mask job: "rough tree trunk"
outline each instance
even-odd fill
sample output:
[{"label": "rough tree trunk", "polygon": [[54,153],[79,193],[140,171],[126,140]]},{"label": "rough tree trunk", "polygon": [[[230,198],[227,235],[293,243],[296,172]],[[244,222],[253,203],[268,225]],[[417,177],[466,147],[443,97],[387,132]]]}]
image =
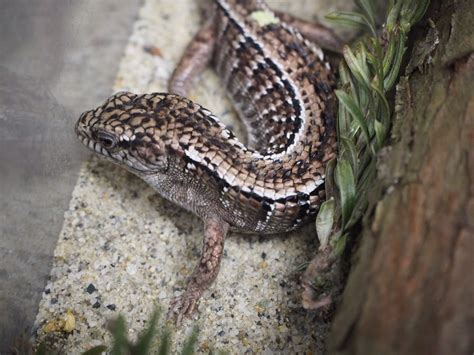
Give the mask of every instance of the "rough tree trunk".
[{"label": "rough tree trunk", "polygon": [[334,321],[329,339],[329,353],[345,354],[472,354],[474,350],[474,185],[474,34],[474,0],[433,0],[425,18],[432,19],[418,29],[406,74],[398,85],[396,101],[398,114],[394,126],[391,146],[383,151],[378,171],[378,181],[373,190],[374,213],[366,219],[342,302]]}]

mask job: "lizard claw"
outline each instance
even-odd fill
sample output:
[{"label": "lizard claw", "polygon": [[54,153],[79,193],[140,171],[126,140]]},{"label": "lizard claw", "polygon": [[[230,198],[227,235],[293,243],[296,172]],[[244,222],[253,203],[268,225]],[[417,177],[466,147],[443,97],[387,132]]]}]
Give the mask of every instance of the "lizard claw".
[{"label": "lizard claw", "polygon": [[198,298],[199,300],[199,295],[197,295],[193,292],[186,291],[182,296],[175,297],[170,303],[169,309],[167,317],[169,319],[176,319],[176,325],[180,325],[185,317],[190,317],[196,309]]}]

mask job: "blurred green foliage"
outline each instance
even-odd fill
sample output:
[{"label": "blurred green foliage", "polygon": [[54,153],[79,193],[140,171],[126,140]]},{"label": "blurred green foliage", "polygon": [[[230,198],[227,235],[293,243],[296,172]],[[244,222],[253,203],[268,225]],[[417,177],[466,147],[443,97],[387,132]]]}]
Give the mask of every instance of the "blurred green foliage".
[{"label": "blurred green foliage", "polygon": [[[326,201],[322,206],[317,219],[316,226],[318,231],[322,228],[327,228],[328,221],[334,221],[333,232],[329,239],[336,254],[340,254],[344,249],[351,227],[360,220],[368,206],[368,193],[375,178],[377,154],[386,143],[392,122],[393,110],[389,103],[388,96],[397,81],[406,47],[407,37],[414,24],[421,20],[429,4],[429,0],[392,0],[388,3],[386,20],[380,32],[376,27],[376,5],[374,0],[356,0],[357,12],[333,12],[326,17],[337,24],[365,29],[366,33],[352,47],[347,45],[343,49],[344,58],[339,65],[340,84],[336,94],[339,100],[337,131],[339,146],[338,158],[330,165],[333,176],[328,175],[327,180],[333,191],[336,203],[331,200]],[[324,235],[320,240],[322,246],[328,245],[328,236]]]}]

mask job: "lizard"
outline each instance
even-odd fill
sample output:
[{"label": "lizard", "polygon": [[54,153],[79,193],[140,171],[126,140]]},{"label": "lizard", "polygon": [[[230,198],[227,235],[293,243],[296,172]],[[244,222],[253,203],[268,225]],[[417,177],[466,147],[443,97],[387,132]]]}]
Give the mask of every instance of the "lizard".
[{"label": "lizard", "polygon": [[[98,107],[83,113],[74,127],[80,141],[99,155],[125,168],[148,183],[164,197],[199,216],[204,222],[204,237],[202,253],[183,294],[171,301],[169,314],[179,322],[193,313],[202,294],[212,284],[218,273],[228,231],[259,234],[272,234],[289,232],[313,220],[326,196],[324,187],[326,164],[337,155],[336,122],[335,76],[320,47],[302,35],[334,47],[339,46],[338,38],[329,30],[320,26],[314,28],[304,21],[274,12],[261,0],[213,0],[212,14],[187,47],[169,82],[169,93],[136,94],[129,92],[117,92]],[[212,112],[186,97],[190,84],[211,62],[214,66],[248,132],[248,144],[242,143]]]}]

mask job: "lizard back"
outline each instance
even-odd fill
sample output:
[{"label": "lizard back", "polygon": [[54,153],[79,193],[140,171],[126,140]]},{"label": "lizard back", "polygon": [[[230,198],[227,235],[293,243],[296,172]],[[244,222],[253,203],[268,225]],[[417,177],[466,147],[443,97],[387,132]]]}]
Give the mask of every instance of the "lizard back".
[{"label": "lizard back", "polygon": [[[251,0],[237,1],[216,0],[214,17],[217,40],[214,52],[214,65],[249,132],[249,147],[242,144],[210,111],[187,99],[176,95],[159,93],[142,95],[119,93],[111,97],[100,108],[83,113],[76,127],[80,139],[92,149],[133,172],[152,185],[165,197],[202,217],[217,216],[228,223],[232,229],[246,232],[277,233],[293,230],[314,217],[324,197],[325,164],[336,155],[334,78],[321,50],[307,41],[293,28],[277,19],[263,2]],[[268,18],[262,22],[256,14]]]}]

